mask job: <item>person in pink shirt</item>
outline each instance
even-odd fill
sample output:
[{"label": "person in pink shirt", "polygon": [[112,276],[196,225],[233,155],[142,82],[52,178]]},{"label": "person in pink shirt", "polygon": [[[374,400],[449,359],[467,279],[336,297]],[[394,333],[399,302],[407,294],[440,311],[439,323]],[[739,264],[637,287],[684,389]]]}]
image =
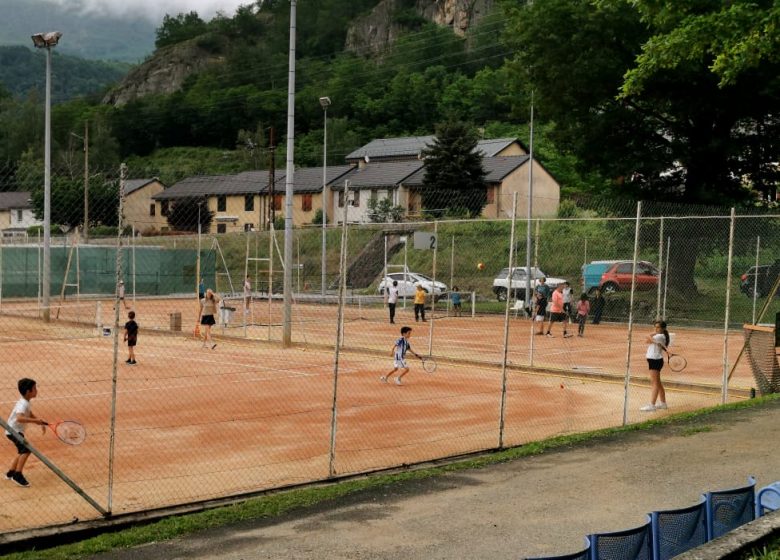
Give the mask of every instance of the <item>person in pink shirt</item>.
[{"label": "person in pink shirt", "polygon": [[551,297],[550,320],[546,334],[546,336],[551,337],[555,336],[551,332],[552,326],[554,322],[563,322],[563,337],[565,338],[571,336],[567,332],[568,319],[564,307],[563,283],[560,283],[553,292]]},{"label": "person in pink shirt", "polygon": [[581,296],[576,308],[578,328],[578,336],[583,338],[585,327],[586,322],[590,309],[590,303],[587,294],[583,293]]}]

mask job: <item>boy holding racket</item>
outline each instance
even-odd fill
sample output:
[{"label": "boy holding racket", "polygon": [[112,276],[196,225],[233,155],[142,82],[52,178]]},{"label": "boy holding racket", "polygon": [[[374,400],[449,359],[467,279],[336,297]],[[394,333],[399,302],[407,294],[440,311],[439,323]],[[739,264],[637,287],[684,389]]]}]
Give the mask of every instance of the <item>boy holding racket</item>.
[{"label": "boy holding racket", "polygon": [[46,430],[46,421],[38,418],[32,413],[30,401],[37,396],[37,386],[34,380],[27,378],[23,378],[18,381],[18,390],[22,397],[15,405],[7,421],[8,425],[20,435],[22,441],[18,441],[7,429],[6,436],[16,447],[18,453],[6,474],[6,478],[23,487],[28,487],[29,483],[24,476],[22,471],[31,453],[25,444],[24,431],[25,424],[37,424],[42,426],[43,434]]},{"label": "boy holding racket", "polygon": [[421,357],[412,350],[409,341],[412,331],[411,327],[405,326],[400,329],[401,337],[396,341],[391,354],[394,359],[394,368],[385,375],[380,377],[380,382],[387,383],[389,378],[395,372],[400,371],[395,380],[396,385],[402,385],[401,378],[410,371],[405,359],[406,352],[409,351],[418,358]]}]

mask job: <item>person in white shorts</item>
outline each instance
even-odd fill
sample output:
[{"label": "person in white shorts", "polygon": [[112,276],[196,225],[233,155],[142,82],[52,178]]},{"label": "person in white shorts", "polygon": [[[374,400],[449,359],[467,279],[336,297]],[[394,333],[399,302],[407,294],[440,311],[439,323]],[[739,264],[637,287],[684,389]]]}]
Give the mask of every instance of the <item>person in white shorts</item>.
[{"label": "person in white shorts", "polygon": [[400,329],[401,337],[396,341],[392,351],[394,362],[394,368],[385,375],[380,377],[380,381],[387,383],[390,376],[394,373],[400,370],[400,373],[396,376],[395,385],[402,385],[401,378],[410,371],[405,359],[407,351],[420,358],[411,348],[409,341],[412,331],[411,327],[405,326]]},{"label": "person in white shorts", "polygon": [[665,394],[665,390],[661,381],[660,374],[664,362],[663,357],[663,352],[666,351],[670,343],[670,338],[667,328],[667,324],[663,321],[655,322],[655,332],[646,339],[649,344],[647,349],[646,356],[650,373],[651,387],[651,399],[649,404],[641,407],[641,411],[648,412],[659,410],[667,409]]}]

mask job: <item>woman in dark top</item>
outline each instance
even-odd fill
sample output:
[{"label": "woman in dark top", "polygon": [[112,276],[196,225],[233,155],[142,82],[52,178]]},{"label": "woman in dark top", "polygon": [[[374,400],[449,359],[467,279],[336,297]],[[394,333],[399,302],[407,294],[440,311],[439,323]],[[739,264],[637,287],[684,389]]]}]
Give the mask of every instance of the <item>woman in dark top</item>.
[{"label": "woman in dark top", "polygon": [[600,323],[603,310],[605,303],[605,299],[602,294],[600,289],[596,289],[594,297],[592,302],[593,316],[592,324],[598,324]]}]

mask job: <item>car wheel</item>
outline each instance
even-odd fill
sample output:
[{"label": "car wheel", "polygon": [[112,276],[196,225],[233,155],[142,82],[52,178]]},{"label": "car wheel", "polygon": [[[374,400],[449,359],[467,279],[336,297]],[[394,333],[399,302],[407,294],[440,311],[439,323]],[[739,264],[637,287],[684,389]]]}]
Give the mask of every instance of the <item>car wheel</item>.
[{"label": "car wheel", "polygon": [[603,285],[601,289],[603,293],[614,293],[618,291],[619,291],[619,286],[616,284],[612,282],[608,282]]},{"label": "car wheel", "polygon": [[507,297],[507,290],[504,288],[498,288],[496,292],[497,301],[502,302],[506,301]]}]

